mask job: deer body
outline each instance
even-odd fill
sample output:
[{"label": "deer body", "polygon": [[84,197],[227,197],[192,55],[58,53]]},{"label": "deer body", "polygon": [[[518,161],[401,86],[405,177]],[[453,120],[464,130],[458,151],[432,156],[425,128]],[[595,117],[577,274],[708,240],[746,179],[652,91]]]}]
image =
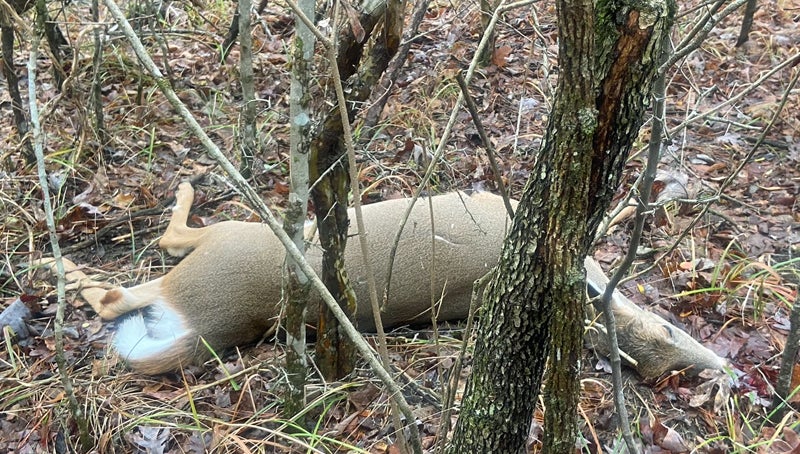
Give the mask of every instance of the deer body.
[{"label": "deer body", "polygon": [[[208,357],[208,346],[216,351],[257,340],[276,323],[281,311],[284,247],[265,224],[227,221],[201,228],[189,228],[186,223],[194,194],[191,184],[182,183],[177,193],[173,216],[159,245],[173,255],[186,257],[165,276],[134,287],[112,289],[92,307],[106,320],[128,314],[118,327],[113,346],[135,371],[153,374],[167,372]],[[453,193],[431,197],[433,225],[427,200],[420,200],[412,210],[399,243],[393,268],[389,300],[381,319],[386,327],[431,321],[431,292],[437,301],[437,320],[463,319],[468,315],[473,282],[491,269],[498,261],[509,222],[501,197],[488,193]],[[691,366],[720,369],[726,362],[685,333],[654,314],[643,311],[617,291],[611,301],[620,334],[620,346],[639,362],[638,371],[646,377],[655,377],[668,370]],[[379,290],[385,287],[390,249],[409,200],[399,199],[367,205],[362,209],[370,248],[371,265]],[[375,329],[366,282],[366,272],[360,248],[352,241],[345,253],[346,268],[358,300],[356,326],[368,332]],[[607,279],[595,261],[587,257],[590,290],[602,292]],[[313,269],[320,272],[322,252],[315,240],[307,249],[306,256]],[[321,299],[311,292],[307,321],[315,324]],[[357,233],[351,226],[350,237]]]},{"label": "deer body", "polygon": [[[227,221],[201,228],[186,227],[186,220],[193,197],[191,185],[184,183],[177,192],[173,217],[159,245],[173,255],[188,255],[165,276],[132,288],[116,288],[107,293],[96,310],[103,318],[112,319],[137,309],[144,309],[142,314],[128,316],[119,326],[114,342],[115,348],[134,369],[146,373],[158,373],[168,371],[194,360],[206,358],[207,349],[200,341],[200,337],[216,351],[257,340],[275,324],[280,313],[285,250],[266,224]],[[390,297],[381,319],[386,327],[431,321],[431,260],[435,253],[435,283],[433,290],[436,300],[441,302],[437,309],[437,320],[464,319],[468,313],[473,282],[491,269],[497,262],[508,222],[501,198],[487,193],[474,194],[452,193],[432,197],[435,235],[431,236],[432,228],[427,200],[420,200],[413,209],[400,240],[394,265]],[[371,253],[371,264],[379,290],[385,286],[389,252],[401,218],[410,201],[399,199],[364,206],[363,211]],[[375,326],[368,295],[363,257],[354,240],[346,249],[346,267],[359,303],[355,319],[360,330],[373,331]],[[320,272],[322,252],[315,240],[308,248],[306,258],[316,271]],[[315,324],[321,299],[312,292],[307,321]],[[351,237],[358,232],[351,226]]]}]

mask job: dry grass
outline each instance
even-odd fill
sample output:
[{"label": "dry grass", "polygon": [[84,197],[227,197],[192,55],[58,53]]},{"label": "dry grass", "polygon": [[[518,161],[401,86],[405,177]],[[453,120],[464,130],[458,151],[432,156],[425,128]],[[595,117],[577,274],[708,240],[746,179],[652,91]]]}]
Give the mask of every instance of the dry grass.
[{"label": "dry grass", "polygon": [[[794,290],[788,284],[798,262],[781,255],[796,251],[796,193],[800,104],[794,92],[767,145],[736,183],[715,215],[704,218],[655,274],[632,283],[627,290],[636,300],[679,318],[696,337],[728,354],[737,366],[734,392],[727,396],[678,374],[648,385],[630,375],[626,395],[638,433],[645,441],[654,427],[671,427],[699,452],[787,452],[799,423],[796,413],[772,424],[765,419],[777,368],[776,354],[785,340],[784,318]],[[284,383],[282,346],[271,342],[224,355],[221,362],[186,368],[179,374],[153,378],[129,373],[105,346],[110,330],[77,300],[72,300],[67,315],[67,354],[72,379],[98,452],[227,452],[391,452],[387,397],[364,369],[343,383],[324,383],[313,376],[305,425],[280,410]],[[46,61],[41,62],[40,98],[47,141],[45,153],[62,246],[74,246],[70,257],[107,281],[129,283],[165,273],[172,263],[153,248],[163,223],[161,205],[178,180],[202,173],[212,174],[214,188],[227,187],[151,83],[121,39],[109,39],[103,68],[104,106],[111,143],[98,144],[85,103],[91,78],[91,45],[84,38],[71,66],[74,77],[65,94],[54,90]],[[35,310],[34,337],[16,344],[6,332],[0,352],[0,452],[81,452],[53,359],[53,286],[27,264],[49,251],[35,175],[22,165],[10,114],[0,120],[0,216],[0,295],[5,305],[20,296]],[[451,76],[471,57],[477,12],[474,2],[432,5],[399,87],[386,109],[380,133],[363,146],[361,180],[375,198],[409,193],[419,179],[413,150],[431,151],[458,93]],[[505,19],[500,42],[511,47],[506,66],[486,68],[473,86],[513,194],[519,194],[546,121],[550,93],[555,80],[557,30],[552,26],[552,6],[538,5],[539,37],[530,14],[519,10]],[[733,48],[739,15],[724,21],[708,40],[671,74],[668,105],[670,127],[679,124],[693,112],[711,110],[797,51],[797,0],[782,0],[761,5],[750,45]],[[220,66],[214,56],[231,14],[230,3],[212,2],[199,9],[189,3],[168,5],[167,56],[153,40],[148,43],[159,64],[172,66],[178,92],[222,148],[234,159],[239,110],[235,65]],[[735,164],[773,112],[794,68],[783,72],[741,102],[675,135],[663,164],[688,174],[701,193],[711,191]],[[282,5],[269,5],[256,32],[260,135],[264,150],[257,164],[256,181],[263,198],[280,207],[286,191],[288,109],[285,47],[293,27]],[[423,331],[390,338],[391,356],[420,421],[426,449],[433,445],[439,426],[441,382],[452,366],[459,342],[445,336],[440,355]],[[586,353],[581,408],[586,451],[617,443],[605,363]],[[492,187],[486,159],[465,116],[446,149],[447,161],[435,177],[434,189]],[[223,188],[199,196],[197,220],[249,217]],[[651,225],[646,247],[663,250],[692,217],[676,210],[667,225]],[[63,17],[64,32],[73,39],[88,29],[86,4],[71,4]],[[597,252],[600,257],[618,257],[627,238],[624,226],[611,232]],[[688,31],[694,15],[685,15],[675,33],[676,41]],[[627,191],[641,165],[635,156],[629,164]],[[694,408],[689,401],[707,391],[708,400]],[[698,257],[714,265],[710,269],[694,267]],[[94,237],[99,229],[114,224],[106,236]],[[18,55],[15,66],[19,73],[24,58]],[[227,61],[235,64],[238,50]]]}]

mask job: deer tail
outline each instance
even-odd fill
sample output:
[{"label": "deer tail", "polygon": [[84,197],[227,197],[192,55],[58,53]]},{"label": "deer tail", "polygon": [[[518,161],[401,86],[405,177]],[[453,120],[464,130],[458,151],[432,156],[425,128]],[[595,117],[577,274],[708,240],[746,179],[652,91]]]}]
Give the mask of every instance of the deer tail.
[{"label": "deer tail", "polygon": [[135,313],[131,313],[119,323],[113,341],[113,346],[123,360],[136,372],[147,374],[158,374],[176,370],[191,363],[194,358],[195,344],[193,332],[187,326],[182,315],[162,300],[156,300],[154,303]]}]

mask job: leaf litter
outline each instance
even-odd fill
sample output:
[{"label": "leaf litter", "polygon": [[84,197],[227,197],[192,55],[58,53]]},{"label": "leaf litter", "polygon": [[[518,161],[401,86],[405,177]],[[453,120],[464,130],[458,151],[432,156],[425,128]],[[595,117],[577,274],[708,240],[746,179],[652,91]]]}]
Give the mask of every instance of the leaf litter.
[{"label": "leaf litter", "polygon": [[[631,373],[625,390],[630,411],[639,417],[643,452],[727,452],[748,442],[764,453],[798,452],[797,415],[773,425],[763,418],[773,400],[780,352],[786,343],[789,310],[797,295],[790,279],[798,270],[800,166],[800,99],[793,95],[771,133],[723,197],[658,268],[622,288],[634,301],[667,316],[734,365],[730,375],[672,375],[644,384]],[[120,46],[103,79],[104,111],[112,140],[102,146],[90,135],[78,102],[66,100],[55,90],[45,60],[40,61],[39,102],[57,103],[46,117],[49,182],[60,195],[58,234],[62,247],[86,243],[68,255],[107,283],[139,282],[162,274],[175,262],[159,254],[153,244],[165,225],[166,201],[178,180],[218,171],[151,83],[137,89],[132,55]],[[304,449],[309,443],[293,433],[280,409],[283,351],[280,343],[266,343],[228,353],[219,364],[189,367],[177,374],[151,378],[132,374],[107,349],[109,330],[74,294],[66,319],[66,351],[75,385],[97,436],[97,452],[221,452],[263,449],[282,452]],[[30,337],[1,350],[0,452],[59,452],[75,442],[53,357],[52,322],[54,311],[53,285],[26,265],[48,247],[35,174],[22,165],[11,114],[0,117],[0,146],[5,160],[0,195],[3,214],[2,309],[20,299],[31,310]],[[364,197],[371,201],[407,195],[419,180],[419,170],[456,99],[446,89],[474,52],[479,14],[473,4],[433,5],[384,113],[385,129],[363,148],[361,180],[373,190]],[[543,134],[557,75],[557,34],[551,5],[537,5],[537,18],[524,10],[510,11],[499,31],[498,48],[471,87],[489,134],[499,152],[500,170],[515,197],[521,192]],[[726,18],[670,77],[667,123],[674,128],[690,113],[711,110],[797,51],[800,39],[796,31],[798,1],[760,4],[749,43],[734,48],[741,16]],[[734,106],[679,132],[662,157],[663,191],[685,200],[710,195],[740,162],[773,114],[794,68],[775,76]],[[215,51],[232,13],[229,7],[205,11],[205,23],[195,23],[196,10],[188,4],[171,8],[169,27],[204,30],[204,34],[169,36],[166,59],[154,51],[161,66],[169,60],[179,95],[227,154],[234,156],[239,111],[235,65],[238,47],[221,66]],[[287,191],[288,141],[288,81],[285,52],[292,37],[292,20],[283,7],[269,4],[254,35],[264,145],[254,179],[263,198],[280,209]],[[311,408],[319,439],[314,448],[324,452],[345,452],[340,441],[369,452],[395,452],[386,393],[361,369],[346,387],[314,382],[309,393],[327,404]],[[437,356],[425,330],[392,334],[392,358],[407,380],[404,388],[419,417],[426,449],[431,449],[438,434],[440,409],[423,391],[435,396],[457,350],[459,331],[444,331],[442,356]],[[446,148],[447,163],[435,177],[436,191],[475,187],[494,191],[493,173],[465,112]],[[592,453],[617,445],[608,373],[603,360],[585,353],[582,435]],[[675,206],[665,205],[647,227],[643,248],[662,252],[691,221],[698,205],[682,201]],[[206,223],[231,218],[250,219],[251,215],[218,177],[201,191],[196,220]],[[626,250],[630,220],[622,219],[599,243],[595,256],[608,267]],[[616,202],[622,201],[643,167],[639,157],[633,155]],[[88,89],[90,56],[80,55],[86,69],[74,68],[81,90]],[[86,16],[81,4],[66,8],[66,24]],[[24,68],[24,46],[13,64],[19,74]],[[57,165],[66,155],[73,165],[67,172]],[[2,110],[10,108],[1,85]],[[644,267],[652,260],[642,257],[636,267]],[[792,386],[800,383],[797,365]],[[77,28],[65,27],[73,39]],[[540,447],[532,438],[531,453]]]}]

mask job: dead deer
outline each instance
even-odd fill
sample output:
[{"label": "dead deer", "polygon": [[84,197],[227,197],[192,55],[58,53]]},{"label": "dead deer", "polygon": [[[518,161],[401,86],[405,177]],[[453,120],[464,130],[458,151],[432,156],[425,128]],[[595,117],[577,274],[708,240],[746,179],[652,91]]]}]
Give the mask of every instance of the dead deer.
[{"label": "dead deer", "polygon": [[[265,224],[228,221],[200,228],[187,227],[187,220],[194,195],[190,183],[182,183],[178,190],[171,220],[159,244],[170,255],[186,257],[165,276],[131,288],[116,288],[107,292],[94,308],[101,317],[109,320],[125,315],[119,325],[112,345],[134,370],[149,374],[164,373],[208,357],[208,348],[218,351],[257,340],[274,325],[280,313],[285,250],[278,240]],[[438,320],[464,319],[468,314],[473,282],[491,269],[498,260],[509,222],[501,197],[488,193],[451,193],[432,197],[434,236],[428,203],[416,203],[398,245],[392,280],[391,295],[382,320],[386,327],[430,321],[431,290],[440,302],[436,313]],[[722,360],[683,332],[659,318],[666,330],[652,326],[653,318],[643,325],[630,322],[628,304],[634,304],[616,293],[615,303],[624,324],[642,332],[621,337],[629,339],[657,337],[664,341],[652,348],[659,349],[660,371],[695,364],[702,368],[721,368]],[[363,214],[371,249],[370,259],[379,289],[385,286],[389,249],[409,200],[399,199],[364,206]],[[355,319],[360,330],[372,331],[375,327],[368,299],[364,262],[359,247],[348,247],[345,258],[347,270],[359,302]],[[315,270],[320,271],[322,251],[313,241],[305,256]],[[320,297],[311,296],[307,321],[315,323]],[[431,286],[431,259],[435,259],[435,286]],[[655,373],[649,365],[642,375]]]}]

